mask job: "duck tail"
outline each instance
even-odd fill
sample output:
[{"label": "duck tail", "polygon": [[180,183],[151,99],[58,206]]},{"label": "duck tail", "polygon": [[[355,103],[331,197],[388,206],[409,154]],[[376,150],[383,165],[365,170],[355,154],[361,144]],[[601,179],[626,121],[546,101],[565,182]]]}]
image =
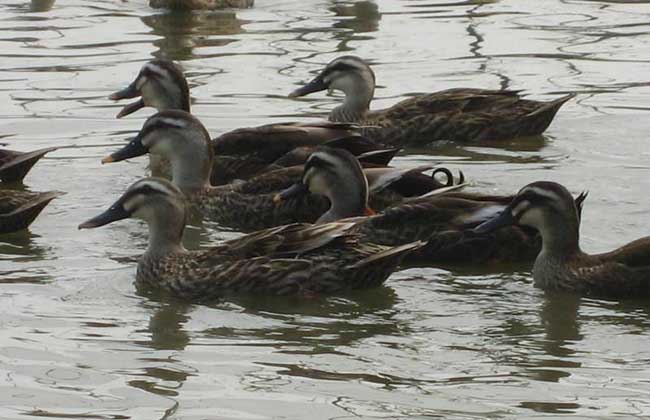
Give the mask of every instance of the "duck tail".
[{"label": "duck tail", "polygon": [[524,118],[529,123],[525,124],[527,133],[521,133],[521,135],[535,135],[540,134],[546,130],[554,118],[561,107],[568,101],[575,97],[576,93],[571,93],[555,100],[549,102],[543,103],[540,107],[529,113]]},{"label": "duck tail", "polygon": [[[57,149],[56,147],[51,147],[24,153],[21,152],[5,151],[9,156],[5,163],[0,163],[0,179],[4,182],[21,182],[23,179],[34,165],[46,154]],[[0,151],[0,158],[3,152],[4,151]]]},{"label": "duck tail", "polygon": [[40,194],[35,198],[23,204],[19,207],[9,213],[5,214],[0,217],[0,233],[6,233],[15,232],[27,228],[35,219],[40,213],[53,199],[65,194],[62,192],[55,191],[51,192]]},{"label": "duck tail", "polygon": [[398,266],[407,255],[425,246],[427,242],[421,241],[417,241],[403,245],[390,248],[372,255],[360,261],[349,267],[350,268],[355,270],[359,269],[366,268],[372,265],[378,267],[376,268],[389,266],[391,272]]}]

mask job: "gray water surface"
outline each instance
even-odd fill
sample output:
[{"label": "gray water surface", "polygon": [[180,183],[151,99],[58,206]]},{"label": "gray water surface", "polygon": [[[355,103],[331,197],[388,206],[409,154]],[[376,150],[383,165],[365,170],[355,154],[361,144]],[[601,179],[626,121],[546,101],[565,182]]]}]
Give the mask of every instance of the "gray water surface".
[{"label": "gray water surface", "polygon": [[[564,183],[572,192],[591,191],[583,215],[582,242],[586,251],[604,251],[649,233],[650,119],[650,1],[488,0],[483,1],[393,0],[361,1],[257,0],[255,9],[214,13],[171,14],[150,9],[145,0],[82,0],[36,1],[2,0],[0,12],[0,140],[21,151],[50,146],[65,147],[42,160],[25,181],[27,190],[64,190],[68,194],[53,202],[27,232],[0,237],[0,419],[394,419],[398,418],[433,419],[648,418],[650,414],[650,303],[586,300],[564,294],[548,294],[534,288],[528,266],[504,274],[417,269],[394,274],[382,289],[313,300],[242,298],[202,305],[157,300],[137,292],[133,284],[136,256],[146,247],[146,227],[132,220],[81,233],[75,227],[107,206],[146,171],[146,158],[102,167],[99,160],[139,129],[150,109],[117,121],[113,118],[120,108],[105,97],[131,81],[143,63],[155,56],[180,61],[192,85],[193,111],[215,136],[236,127],[323,116],[340,98],[318,94],[296,101],[285,97],[333,57],[354,53],[372,62],[379,82],[374,108],[386,107],[408,95],[454,87],[523,89],[531,98],[546,100],[574,91],[580,95],[564,106],[545,136],[491,147],[442,145],[430,149],[405,151],[396,162],[403,167],[439,162],[464,171],[478,191],[512,193],[528,182],[545,179]],[[196,249],[236,235],[206,224],[188,228],[187,246]]]}]

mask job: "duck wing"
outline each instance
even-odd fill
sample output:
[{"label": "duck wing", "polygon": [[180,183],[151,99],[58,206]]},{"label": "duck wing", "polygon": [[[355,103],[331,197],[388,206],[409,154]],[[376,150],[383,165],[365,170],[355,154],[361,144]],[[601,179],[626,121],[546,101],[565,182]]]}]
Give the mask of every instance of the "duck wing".
[{"label": "duck wing", "polygon": [[350,229],[355,225],[351,223],[334,222],[319,225],[296,223],[258,231],[233,240],[228,241],[204,254],[204,258],[221,260],[224,256],[230,259],[245,259],[263,256],[274,258],[281,258],[301,255],[321,248],[334,241],[351,237]]},{"label": "duck wing", "polygon": [[550,102],[542,102],[523,99],[519,96],[519,91],[501,90],[463,89],[459,88],[418,96],[404,100],[388,109],[370,113],[367,124],[381,126],[381,133],[376,129],[369,128],[361,131],[372,138],[390,145],[399,139],[401,143],[415,144],[425,144],[439,140],[445,140],[465,142],[470,141],[488,141],[541,134],[548,126],[561,106],[575,95],[568,95]]},{"label": "duck wing", "polygon": [[346,123],[320,122],[318,123],[282,123],[251,127],[241,128],[225,133],[213,140],[213,147],[216,155],[246,155],[254,153],[270,163],[296,147],[309,146],[316,146],[332,140],[358,135],[358,131],[355,125]]}]

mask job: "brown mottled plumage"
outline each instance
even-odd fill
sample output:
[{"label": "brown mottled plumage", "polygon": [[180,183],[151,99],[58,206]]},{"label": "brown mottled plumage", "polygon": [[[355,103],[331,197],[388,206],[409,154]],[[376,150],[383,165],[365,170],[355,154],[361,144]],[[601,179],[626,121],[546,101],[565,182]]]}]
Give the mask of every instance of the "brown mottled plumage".
[{"label": "brown mottled plumage", "polygon": [[[122,149],[105,158],[103,162],[113,162],[142,155],[149,152],[162,156],[170,162],[173,182],[186,194],[189,200],[204,216],[225,226],[244,231],[251,231],[296,222],[313,222],[329,207],[328,201],[322,197],[308,195],[277,205],[273,200],[276,192],[300,180],[302,168],[291,167],[263,174],[246,182],[216,187],[210,186],[211,155],[210,140],[206,130],[196,118],[184,111],[168,110],[159,113],[149,118],[138,135]],[[429,184],[429,191],[444,185],[432,178],[424,175],[396,169],[373,168],[368,170],[381,172],[376,178],[377,194],[381,193],[378,204],[394,204],[389,200],[399,200],[412,196],[411,191],[417,191],[414,185],[424,188]],[[392,188],[390,184],[395,184],[402,179],[410,179],[409,188],[403,188],[404,195],[400,195],[401,189]],[[448,178],[446,182],[454,182]]]},{"label": "brown mottled plumage", "polygon": [[0,233],[9,233],[19,231],[27,228],[47,205],[53,199],[64,194],[61,192],[48,192],[38,193],[22,191],[8,190],[0,190]]},{"label": "brown mottled plumage", "polygon": [[290,93],[292,98],[323,90],[342,90],[346,96],[344,103],[333,110],[330,115],[330,121],[356,123],[362,126],[361,134],[375,141],[388,145],[423,145],[442,140],[461,142],[502,140],[541,134],[549,125],[560,107],[575,95],[568,95],[550,102],[539,102],[520,98],[518,91],[457,88],[421,95],[406,99],[387,109],[376,111],[368,110],[374,95],[375,76],[370,67],[360,58],[353,56],[342,56],[330,62],[320,74],[308,84]]},{"label": "brown mottled plumage", "polygon": [[398,247],[388,247],[360,242],[356,235],[349,233],[352,224],[336,223],[317,226],[294,224],[257,232],[203,251],[186,251],[181,244],[186,214],[183,194],[170,182],[156,177],[137,181],[107,211],[81,224],[79,228],[92,228],[130,217],[142,219],[149,224],[149,247],[138,264],[137,280],[139,284],[164,290],[182,298],[202,301],[232,294],[292,295],[305,296],[336,292],[342,290],[374,287],[382,284],[399,264],[404,256],[422,244],[416,243]]},{"label": "brown mottled plumage", "polygon": [[[430,195],[409,199],[405,203],[386,208],[382,213],[367,216],[368,197],[366,190],[366,181],[355,158],[345,151],[322,149],[310,157],[305,167],[301,183],[302,187],[293,186],[279,194],[279,198],[286,199],[308,191],[326,196],[332,206],[319,218],[318,222],[328,222],[339,220],[355,222],[354,231],[361,235],[364,241],[392,246],[418,241],[427,241],[426,245],[405,257],[404,265],[417,265],[450,266],[465,264],[481,265],[532,261],[541,249],[541,238],[533,228],[514,226],[499,231],[476,234],[471,229],[504,210],[512,200],[513,196],[497,196],[454,192],[450,191],[434,192]],[[577,207],[581,206],[584,196],[576,198]],[[359,169],[355,171],[342,171],[355,165]]]},{"label": "brown mottled plumage", "polygon": [[611,252],[593,255],[587,254],[580,249],[579,242],[580,208],[576,206],[570,193],[562,185],[551,182],[535,182],[522,188],[500,215],[478,226],[475,230],[480,233],[494,231],[504,226],[509,227],[514,224],[533,227],[540,232],[543,244],[542,249],[535,261],[533,275],[536,286],[544,289],[569,291],[610,298],[635,297],[650,297],[650,237],[641,238]]}]

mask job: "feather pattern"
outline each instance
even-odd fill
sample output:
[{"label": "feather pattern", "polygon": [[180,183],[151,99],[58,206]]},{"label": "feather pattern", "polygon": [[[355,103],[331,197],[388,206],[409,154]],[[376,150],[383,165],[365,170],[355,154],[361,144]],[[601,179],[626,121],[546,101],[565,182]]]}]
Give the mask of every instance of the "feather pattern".
[{"label": "feather pattern", "polygon": [[375,75],[369,65],[357,56],[341,56],[328,63],[319,75],[306,85],[291,93],[292,98],[324,90],[342,90],[345,95],[344,103],[332,110],[329,117],[330,121],[355,123],[359,124],[363,135],[377,142],[388,145],[424,145],[438,141],[451,141],[458,142],[503,140],[541,134],[550,124],[560,107],[575,95],[568,95],[550,102],[540,102],[521,98],[518,91],[463,88],[450,89],[428,94],[418,95],[404,100],[387,109],[369,111],[375,88]]}]

